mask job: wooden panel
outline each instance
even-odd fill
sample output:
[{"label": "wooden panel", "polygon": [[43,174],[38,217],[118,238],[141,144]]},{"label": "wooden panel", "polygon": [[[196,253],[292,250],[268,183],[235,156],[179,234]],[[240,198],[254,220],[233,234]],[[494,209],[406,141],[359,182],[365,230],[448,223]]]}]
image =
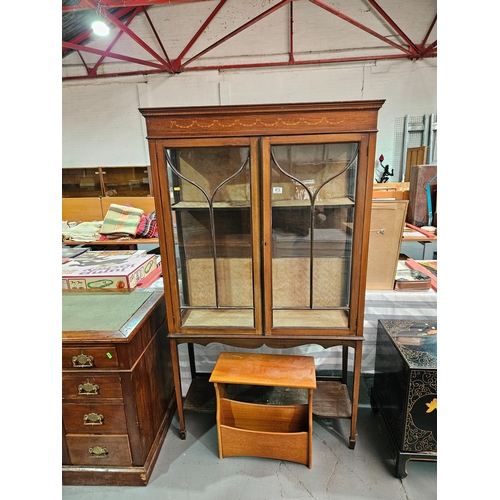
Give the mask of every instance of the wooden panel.
[{"label": "wooden panel", "polygon": [[290,461],[308,465],[309,461],[309,437],[307,432],[293,433],[278,433],[251,431],[242,429],[238,429],[221,425],[220,429],[222,448],[220,451],[221,458],[231,456],[252,456]]},{"label": "wooden panel", "polygon": [[77,374],[63,374],[62,379],[62,395],[63,399],[82,401],[87,402],[102,398],[113,399],[122,399],[122,391],[120,378],[119,374],[107,375],[83,373]]},{"label": "wooden panel", "polygon": [[386,201],[374,201],[372,207],[368,261],[367,280],[367,290],[393,290],[397,265],[405,223],[408,201],[404,200],[388,200]]},{"label": "wooden panel", "polygon": [[[91,435],[87,436],[83,435],[68,434],[66,437],[71,463],[74,465],[88,465],[97,467],[112,465],[132,466],[132,461],[128,438],[126,435],[115,436],[95,435]],[[101,447],[104,453],[98,454],[100,450],[95,447]],[[90,453],[91,449],[95,453]]]},{"label": "wooden panel", "polygon": [[[63,421],[66,432],[84,434],[102,434],[111,433],[118,434],[127,432],[124,409],[123,404],[77,404],[65,403],[62,408]],[[96,416],[101,417],[98,421]]]},{"label": "wooden panel", "polygon": [[210,382],[219,383],[244,384],[303,388],[316,388],[316,383],[314,356],[303,356],[268,354],[238,353],[222,352],[219,357],[210,377]]},{"label": "wooden panel", "polygon": [[373,198],[385,198],[401,200],[408,200],[409,196],[410,182],[402,182],[400,183],[375,183],[373,186]]},{"label": "wooden panel", "polygon": [[170,403],[174,398],[173,377],[170,352],[166,329],[162,329],[156,335],[134,368],[133,374],[130,378],[131,387],[134,403],[129,405],[132,410],[126,416],[133,424],[128,432],[133,451],[134,463],[145,463],[149,452],[152,448],[168,412]]},{"label": "wooden panel", "polygon": [[405,179],[404,177],[405,182],[410,182],[411,172],[411,167],[417,165],[421,165],[425,164],[426,160],[426,152],[427,146],[423,146],[421,147],[407,148],[406,166],[405,173]]},{"label": "wooden panel", "polygon": [[230,136],[235,137],[303,133],[305,129],[310,133],[361,132],[376,132],[378,111],[385,101],[377,101],[350,101],[331,103],[304,103],[261,105],[241,105],[175,108],[143,108],[139,110],[146,119],[148,139],[192,137]]},{"label": "wooden panel", "polygon": [[103,216],[101,206],[101,202],[100,198],[97,197],[93,198],[62,198],[62,219],[71,222],[81,221],[86,222],[99,221],[103,220]]},{"label": "wooden panel", "polygon": [[108,210],[111,204],[124,205],[131,205],[132,207],[142,209],[146,215],[147,214],[155,210],[154,197],[105,197],[101,199],[102,204],[102,208],[103,218],[105,217]]},{"label": "wooden panel", "polygon": [[406,221],[409,223],[418,227],[429,225],[428,201],[426,185],[430,182],[431,204],[433,211],[436,207],[437,191],[437,165],[414,165],[411,169],[410,194]]},{"label": "wooden panel", "polygon": [[220,412],[220,416],[221,424],[243,429],[270,432],[302,432],[308,430],[308,404],[287,406],[283,405],[271,405],[240,402],[227,399],[221,399]]}]

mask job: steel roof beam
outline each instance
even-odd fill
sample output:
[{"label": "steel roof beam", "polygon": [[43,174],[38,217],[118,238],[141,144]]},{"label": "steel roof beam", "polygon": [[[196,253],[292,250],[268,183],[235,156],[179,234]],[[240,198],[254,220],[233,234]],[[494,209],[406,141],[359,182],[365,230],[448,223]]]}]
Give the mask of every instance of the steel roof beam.
[{"label": "steel roof beam", "polygon": [[193,37],[188,43],[185,48],[184,48],[176,59],[173,64],[173,69],[178,69],[181,65],[182,58],[188,51],[196,41],[201,35],[206,28],[211,22],[226,2],[228,0],[220,0],[219,4],[218,4],[214,10],[205,21]]},{"label": "steel roof beam", "polygon": [[325,4],[319,0],[308,0],[312,3],[324,9],[329,12],[353,25],[362,30],[372,35],[386,43],[404,52],[409,56],[411,56],[412,52],[404,47],[381,35],[373,30],[362,24],[358,22],[353,19],[330,6]]},{"label": "steel roof beam", "polygon": [[294,0],[282,0],[281,2],[262,13],[241,26],[224,37],[210,46],[200,52],[187,61],[183,64],[179,66],[179,70],[185,69],[187,65],[188,65],[193,61],[204,55],[215,48],[246,29],[254,24],[278,10]]},{"label": "steel roof beam", "polygon": [[[101,13],[103,17],[114,25],[122,31],[129,35],[134,41],[152,56],[161,64],[162,64],[167,71],[172,71],[171,65],[140,38],[131,30],[118,19],[113,15],[109,13],[106,9],[101,9]],[[99,3],[95,0],[82,0],[83,3],[84,1],[87,5],[92,6],[97,9]],[[143,7],[137,7],[142,11]]]},{"label": "steel roof beam", "polygon": [[[138,7],[148,7],[154,5],[176,4],[202,2],[211,0],[98,0],[102,7],[106,8],[129,7],[135,8]],[[79,4],[62,6],[62,13],[93,9],[95,8],[89,6],[86,0],[80,0]]]},{"label": "steel roof beam", "polygon": [[403,39],[409,46],[411,51],[415,54],[419,54],[420,50],[402,30],[390,17],[378,4],[375,0],[368,0],[369,2],[384,19]]},{"label": "steel roof beam", "polygon": [[152,62],[145,60],[134,58],[127,56],[119,54],[83,46],[78,45],[68,42],[62,42],[63,47],[77,51],[87,52],[112,58],[129,62],[148,66],[156,68],[165,71],[165,66],[163,65]]}]

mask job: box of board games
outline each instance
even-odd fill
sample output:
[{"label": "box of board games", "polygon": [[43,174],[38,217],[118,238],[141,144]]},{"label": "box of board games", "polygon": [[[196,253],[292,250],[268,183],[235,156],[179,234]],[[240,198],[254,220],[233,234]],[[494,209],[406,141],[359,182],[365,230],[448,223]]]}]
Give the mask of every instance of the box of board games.
[{"label": "box of board games", "polygon": [[104,252],[88,252],[67,262],[62,265],[62,290],[87,289],[95,290],[110,289],[134,289],[139,281],[145,277],[157,267],[156,255],[150,255],[142,252],[128,253],[121,253],[114,251]]}]

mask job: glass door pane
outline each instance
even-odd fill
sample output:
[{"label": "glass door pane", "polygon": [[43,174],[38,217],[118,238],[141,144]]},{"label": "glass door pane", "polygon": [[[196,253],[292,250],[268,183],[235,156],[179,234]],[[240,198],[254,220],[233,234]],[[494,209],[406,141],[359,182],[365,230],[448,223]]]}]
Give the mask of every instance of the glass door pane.
[{"label": "glass door pane", "polygon": [[304,327],[348,328],[352,255],[351,242],[355,210],[355,191],[359,144],[353,143],[272,144],[270,148],[270,182],[272,250],[272,328],[300,328]]},{"label": "glass door pane", "polygon": [[98,167],[92,167],[88,168],[62,168],[62,198],[83,197],[98,197],[102,195]]},{"label": "glass door pane", "polygon": [[224,146],[164,148],[165,153],[176,251],[181,323],[182,327],[239,328],[254,328],[253,254],[252,247],[251,159],[249,146]]}]

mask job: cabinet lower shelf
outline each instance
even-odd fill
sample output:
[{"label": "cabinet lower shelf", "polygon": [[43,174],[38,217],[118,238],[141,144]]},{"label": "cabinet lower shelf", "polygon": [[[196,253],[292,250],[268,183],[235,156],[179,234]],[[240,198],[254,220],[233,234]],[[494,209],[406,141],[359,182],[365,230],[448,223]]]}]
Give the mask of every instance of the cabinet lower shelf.
[{"label": "cabinet lower shelf", "polygon": [[[314,392],[313,403],[313,415],[322,418],[351,418],[351,402],[348,391],[347,386],[337,381],[317,381],[317,387]],[[228,396],[235,400],[265,404],[288,405],[307,403],[307,392],[279,387],[265,387],[241,385],[230,385],[228,389]],[[216,399],[213,384],[209,382],[207,373],[207,377],[200,375],[192,381],[184,402],[184,410],[206,413],[216,413]]]}]

